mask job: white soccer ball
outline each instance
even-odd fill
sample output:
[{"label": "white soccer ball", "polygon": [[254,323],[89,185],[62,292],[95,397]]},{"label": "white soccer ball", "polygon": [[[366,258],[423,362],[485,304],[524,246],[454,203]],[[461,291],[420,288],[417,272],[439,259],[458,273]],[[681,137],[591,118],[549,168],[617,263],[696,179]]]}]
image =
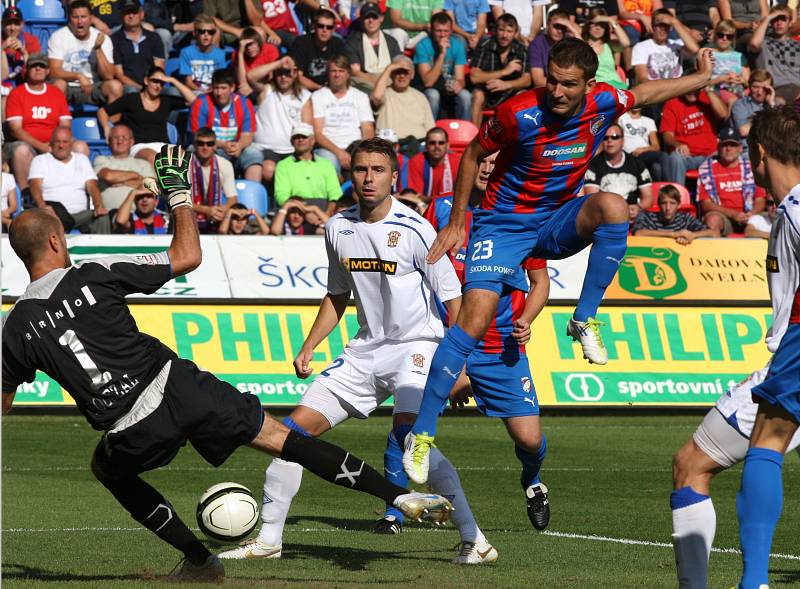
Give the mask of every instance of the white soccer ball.
[{"label": "white soccer ball", "polygon": [[233,542],[244,538],[254,530],[259,520],[260,507],[250,491],[245,486],[232,482],[224,482],[213,485],[201,496],[197,509],[197,518],[198,526],[204,534],[216,540]]}]

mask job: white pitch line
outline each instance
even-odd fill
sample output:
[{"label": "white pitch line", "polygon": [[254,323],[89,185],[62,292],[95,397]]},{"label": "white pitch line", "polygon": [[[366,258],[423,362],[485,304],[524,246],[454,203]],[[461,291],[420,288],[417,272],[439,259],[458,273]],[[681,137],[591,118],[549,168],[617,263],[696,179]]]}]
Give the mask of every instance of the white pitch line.
[{"label": "white pitch line", "polygon": [[[604,536],[544,530],[541,535],[559,538],[593,541],[627,545],[663,548],[673,548],[672,544],[666,543],[624,538],[617,538]],[[73,527],[69,528],[12,528],[0,530],[4,533],[43,533],[66,532],[131,532],[148,531],[144,528],[138,527]],[[289,533],[328,533],[357,532],[362,530],[352,530],[344,528],[290,528],[285,531]],[[450,527],[432,528],[406,528],[405,533],[411,532],[418,533],[437,533],[451,529]],[[778,559],[800,561],[800,555],[780,553],[771,553],[770,558]],[[741,554],[741,550],[734,548],[712,548],[712,552],[731,554]],[[189,528],[196,532],[199,528]]]}]

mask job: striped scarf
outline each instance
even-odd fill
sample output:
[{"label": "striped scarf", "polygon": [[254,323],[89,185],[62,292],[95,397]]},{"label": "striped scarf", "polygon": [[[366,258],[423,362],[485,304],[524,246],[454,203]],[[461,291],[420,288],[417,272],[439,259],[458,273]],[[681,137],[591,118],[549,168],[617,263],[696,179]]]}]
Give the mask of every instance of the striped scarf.
[{"label": "striped scarf", "polygon": [[[214,206],[221,206],[222,198],[219,165],[216,154],[211,157],[211,167],[209,175],[209,183],[208,190],[205,189],[205,184],[202,169],[202,165],[197,157],[191,157],[192,191],[192,197],[193,203],[197,205]],[[198,225],[202,228],[207,227],[211,222],[202,214],[198,212],[197,217]]]},{"label": "striped scarf", "polygon": [[146,235],[151,233],[148,230],[148,226],[153,228],[152,234],[166,234],[167,226],[163,214],[158,211],[154,211],[152,217],[152,224],[145,224],[142,219],[135,213],[131,215],[133,223],[133,234]]},{"label": "striped scarf", "polygon": [[[739,156],[740,176],[742,179],[742,192],[745,212],[751,211],[753,207],[756,188],[755,182],[751,166],[747,157]],[[698,180],[703,186],[713,202],[718,205],[720,204],[720,199],[715,179],[713,173],[713,164],[717,159],[716,155],[706,159],[701,165],[698,170]]]},{"label": "striped scarf", "polygon": [[448,152],[444,157],[441,165],[444,166],[441,191],[434,195],[434,176],[433,169],[430,165],[428,158],[424,156],[424,167],[423,171],[424,187],[424,193],[426,196],[435,197],[441,194],[449,193],[453,192],[454,185],[451,165]]}]

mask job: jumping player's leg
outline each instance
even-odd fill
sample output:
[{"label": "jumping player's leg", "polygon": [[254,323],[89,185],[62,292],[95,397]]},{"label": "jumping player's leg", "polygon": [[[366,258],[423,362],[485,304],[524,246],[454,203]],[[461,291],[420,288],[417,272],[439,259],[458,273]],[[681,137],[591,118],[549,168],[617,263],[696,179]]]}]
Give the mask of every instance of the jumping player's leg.
[{"label": "jumping player's leg", "polygon": [[670,497],[673,527],[672,541],[675,552],[679,589],[706,589],[708,563],[716,529],[716,514],[710,495],[710,483],[714,476],[742,460],[747,449],[748,441],[728,423],[715,407],[706,416],[694,435],[673,455],[673,491]]},{"label": "jumping player's leg", "polygon": [[520,482],[526,497],[528,517],[536,530],[544,530],[550,522],[550,509],[548,493],[548,488],[540,481],[540,471],[547,452],[547,439],[541,430],[540,419],[539,415],[528,415],[505,418],[503,420],[509,435],[515,443],[515,453],[522,466],[520,477]]}]

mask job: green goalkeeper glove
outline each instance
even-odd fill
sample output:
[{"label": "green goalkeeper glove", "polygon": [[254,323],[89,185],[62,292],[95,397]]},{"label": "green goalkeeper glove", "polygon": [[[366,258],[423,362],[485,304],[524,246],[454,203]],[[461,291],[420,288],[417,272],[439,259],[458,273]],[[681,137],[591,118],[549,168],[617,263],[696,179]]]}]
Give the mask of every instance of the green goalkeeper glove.
[{"label": "green goalkeeper glove", "polygon": [[156,194],[163,194],[167,199],[171,210],[181,206],[192,206],[191,186],[188,178],[190,157],[180,146],[172,145],[164,145],[155,159],[154,166],[156,173],[156,179],[146,178],[144,183],[145,187]]}]

